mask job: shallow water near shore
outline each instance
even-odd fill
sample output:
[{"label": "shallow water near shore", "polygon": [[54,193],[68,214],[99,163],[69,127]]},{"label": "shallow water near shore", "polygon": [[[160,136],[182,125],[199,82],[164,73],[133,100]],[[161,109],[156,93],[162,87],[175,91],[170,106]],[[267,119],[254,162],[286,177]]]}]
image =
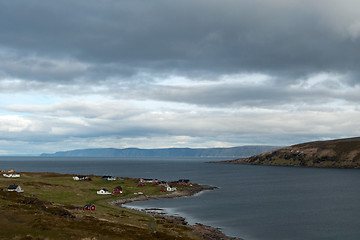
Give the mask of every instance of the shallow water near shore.
[{"label": "shallow water near shore", "polygon": [[171,214],[184,216],[189,223],[199,222],[208,225],[221,228],[223,232],[231,236],[241,237],[247,240],[286,240],[290,239],[297,240],[309,239],[330,240],[355,240],[360,239],[360,229],[358,221],[360,217],[360,170],[299,168],[214,164],[202,163],[210,159],[172,159],[168,161],[157,159],[77,158],[5,157],[0,157],[0,169],[8,169],[13,168],[18,171],[71,173],[78,174],[112,175],[124,177],[133,177],[156,178],[163,180],[176,180],[182,178],[188,178],[197,183],[216,186],[220,188],[212,191],[206,191],[193,197],[187,197],[175,199],[165,199],[131,203],[129,205],[141,208],[160,208]]}]

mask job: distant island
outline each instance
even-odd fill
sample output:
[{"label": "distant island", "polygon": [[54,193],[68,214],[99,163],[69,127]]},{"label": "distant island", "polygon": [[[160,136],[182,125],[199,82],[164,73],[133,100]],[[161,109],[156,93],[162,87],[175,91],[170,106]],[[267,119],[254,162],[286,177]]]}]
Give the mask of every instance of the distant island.
[{"label": "distant island", "polygon": [[141,157],[178,158],[217,157],[227,157],[231,158],[238,157],[247,157],[258,154],[275,150],[282,147],[276,146],[255,145],[253,146],[245,146],[226,148],[173,148],[151,149],[127,148],[122,149],[110,148],[104,148],[82,149],[67,151],[62,151],[54,153],[44,153],[39,156],[44,157]]},{"label": "distant island", "polygon": [[264,153],[258,154],[250,157],[220,162],[221,163],[247,164],[256,165],[292,166],[309,167],[343,168],[360,168],[360,137],[352,138],[340,139],[325,141],[318,141],[299,144]]}]

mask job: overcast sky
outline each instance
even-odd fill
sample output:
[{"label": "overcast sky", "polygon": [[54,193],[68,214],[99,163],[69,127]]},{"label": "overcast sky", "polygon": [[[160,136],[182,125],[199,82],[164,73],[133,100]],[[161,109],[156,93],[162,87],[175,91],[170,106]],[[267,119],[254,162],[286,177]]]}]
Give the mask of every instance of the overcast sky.
[{"label": "overcast sky", "polygon": [[254,144],[289,145],[308,141],[355,136],[360,136],[360,2],[353,0],[191,0],[172,1],[166,0],[63,0],[59,1],[37,0],[26,1],[12,0],[0,0],[0,155],[36,154],[83,148],[112,147],[119,148],[131,147],[148,148],[181,147],[228,147]]}]

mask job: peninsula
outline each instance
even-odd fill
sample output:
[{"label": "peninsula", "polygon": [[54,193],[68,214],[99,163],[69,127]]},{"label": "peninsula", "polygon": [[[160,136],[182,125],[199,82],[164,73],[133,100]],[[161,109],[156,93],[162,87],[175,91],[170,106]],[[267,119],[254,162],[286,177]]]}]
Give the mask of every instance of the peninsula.
[{"label": "peninsula", "polygon": [[245,158],[241,158],[233,160],[218,162],[219,163],[244,164],[255,165],[291,166],[308,167],[342,168],[360,168],[360,137],[353,138],[349,138],[324,141],[318,141],[299,144],[260,154]]},{"label": "peninsula", "polygon": [[211,187],[190,183],[187,179],[170,182],[165,182],[151,179],[117,178],[110,176],[79,176],[67,174],[19,172],[15,174],[12,170],[10,174],[4,172],[0,178],[0,225],[7,228],[0,228],[0,239],[122,239],[126,240],[145,239],[162,239],[167,240],[171,239],[188,240],[215,239],[236,239],[226,236],[217,229],[199,224],[193,226],[187,225],[184,220],[180,221],[176,219],[162,216],[151,215],[141,212],[121,207],[121,203],[154,198],[188,196],[207,189],[212,189]]}]

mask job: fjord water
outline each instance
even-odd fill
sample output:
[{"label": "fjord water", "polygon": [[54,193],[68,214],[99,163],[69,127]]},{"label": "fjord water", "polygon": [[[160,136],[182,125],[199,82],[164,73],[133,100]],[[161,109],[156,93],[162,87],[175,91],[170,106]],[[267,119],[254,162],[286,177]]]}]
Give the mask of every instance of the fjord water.
[{"label": "fjord water", "polygon": [[301,240],[305,239],[332,240],[355,240],[360,239],[360,170],[299,168],[213,164],[203,163],[204,159],[179,159],[168,161],[155,159],[77,158],[25,158],[15,157],[9,158],[1,157],[0,162],[0,169],[6,169],[13,168],[18,171],[47,172],[82,174],[111,175],[126,177],[133,177],[156,178],[164,180],[176,180],[180,178],[188,178],[197,183],[216,186],[220,189],[202,193],[194,197],[156,200],[128,204],[136,207],[147,208],[153,207],[162,208],[170,213],[184,216],[191,223],[198,222],[220,228],[228,235],[241,237],[247,240]]}]

